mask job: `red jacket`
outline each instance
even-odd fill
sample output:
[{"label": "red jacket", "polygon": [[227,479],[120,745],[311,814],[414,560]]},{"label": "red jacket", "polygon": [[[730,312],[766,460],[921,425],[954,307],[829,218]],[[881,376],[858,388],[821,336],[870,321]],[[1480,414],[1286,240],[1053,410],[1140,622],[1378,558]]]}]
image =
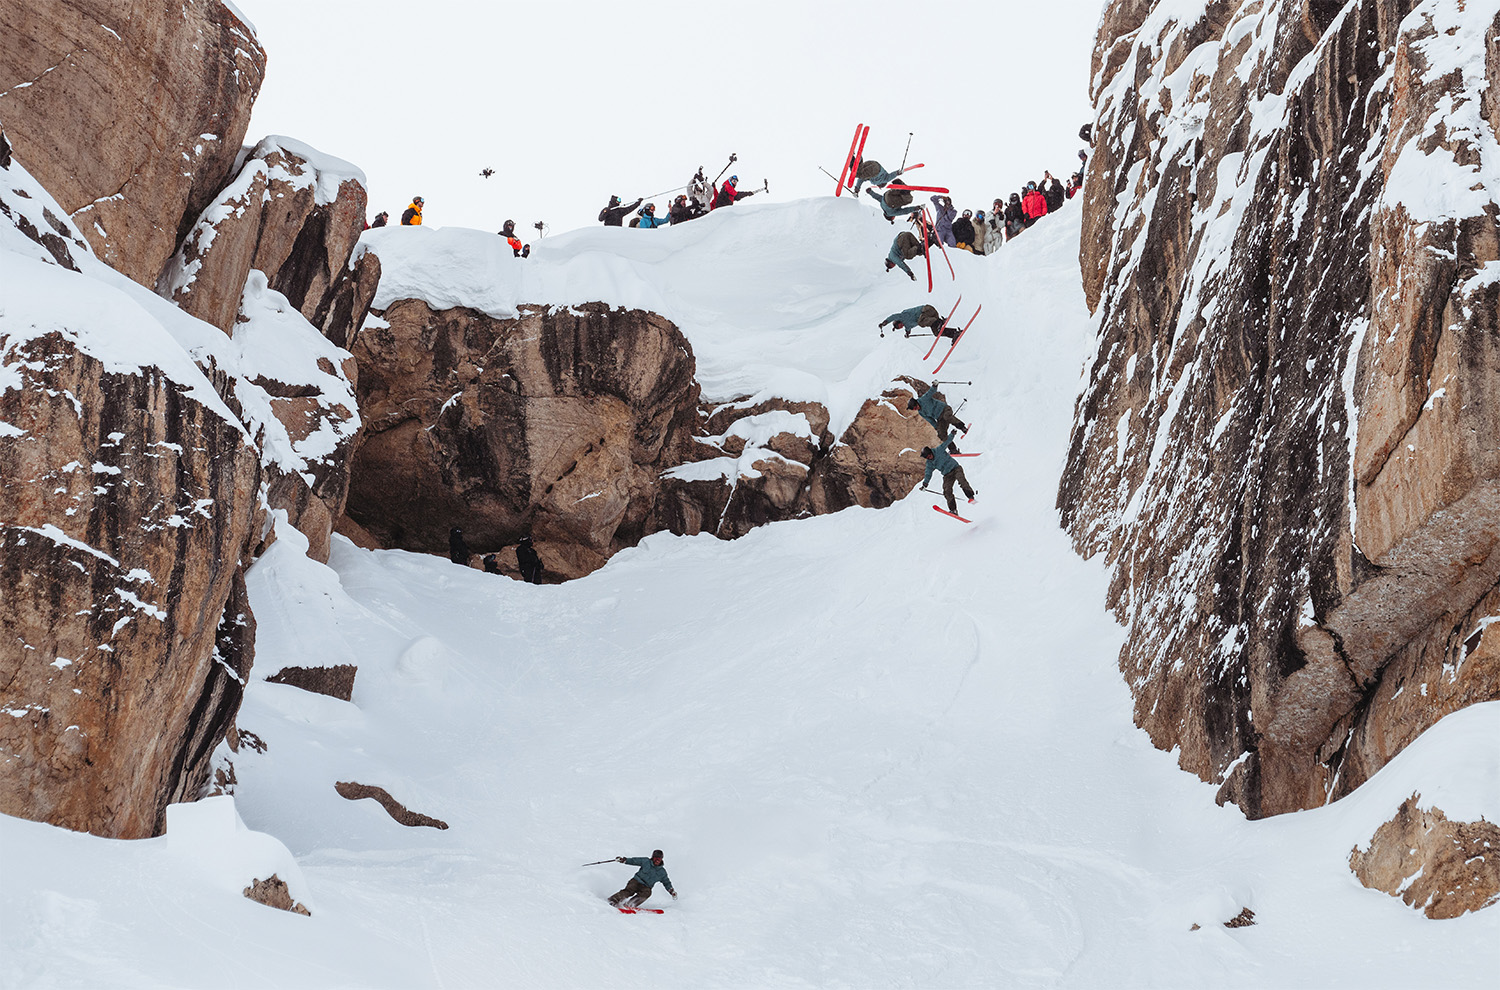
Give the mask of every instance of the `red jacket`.
[{"label": "red jacket", "polygon": [[1048,211],[1045,196],[1038,190],[1033,189],[1026,192],[1022,199],[1022,206],[1023,212],[1027,218],[1036,218],[1046,215]]}]

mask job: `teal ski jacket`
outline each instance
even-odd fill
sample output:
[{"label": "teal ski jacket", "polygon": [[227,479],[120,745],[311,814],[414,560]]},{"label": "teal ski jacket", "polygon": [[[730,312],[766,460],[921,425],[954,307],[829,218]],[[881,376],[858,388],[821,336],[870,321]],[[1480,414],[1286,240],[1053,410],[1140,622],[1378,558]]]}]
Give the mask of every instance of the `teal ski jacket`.
[{"label": "teal ski jacket", "polygon": [[655,865],[649,857],[625,857],[623,862],[640,868],[632,879],[649,888],[660,882],[668,892],[675,896],[675,890],[664,867]]},{"label": "teal ski jacket", "polygon": [[927,421],[936,429],[940,430],[939,421],[943,412],[949,405],[937,396],[937,385],[933,385],[929,390],[917,399],[919,405],[918,410],[921,417]]},{"label": "teal ski jacket", "polygon": [[934,472],[938,471],[945,475],[958,468],[960,464],[947,453],[947,449],[953,442],[954,436],[951,432],[948,437],[937,447],[933,449],[934,456],[927,464],[924,475],[923,486],[925,487],[930,481]]}]

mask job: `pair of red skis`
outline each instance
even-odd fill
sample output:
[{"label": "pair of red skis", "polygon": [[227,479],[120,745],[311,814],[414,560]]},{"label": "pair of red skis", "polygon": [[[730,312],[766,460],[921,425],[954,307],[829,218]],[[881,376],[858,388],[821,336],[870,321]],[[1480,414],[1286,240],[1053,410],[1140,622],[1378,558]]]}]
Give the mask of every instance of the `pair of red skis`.
[{"label": "pair of red skis", "polygon": [[[982,303],[960,332],[954,339],[949,351],[932,371],[933,376],[939,373],[979,314],[982,310]],[[953,308],[944,320],[942,325],[945,329],[952,318],[962,300],[962,296],[960,295]],[[927,353],[923,357],[924,362],[931,357],[938,343],[942,338],[940,332],[935,338]]]},{"label": "pair of red skis", "polygon": [[[837,182],[835,195],[839,197],[846,188],[853,192],[858,170],[863,161],[863,151],[870,129],[868,125],[856,124],[848,155],[845,156],[842,170]],[[938,187],[912,186],[893,183],[886,188],[913,191],[926,191],[947,194],[949,189]],[[902,169],[907,172],[924,167],[924,163],[918,163]]]}]

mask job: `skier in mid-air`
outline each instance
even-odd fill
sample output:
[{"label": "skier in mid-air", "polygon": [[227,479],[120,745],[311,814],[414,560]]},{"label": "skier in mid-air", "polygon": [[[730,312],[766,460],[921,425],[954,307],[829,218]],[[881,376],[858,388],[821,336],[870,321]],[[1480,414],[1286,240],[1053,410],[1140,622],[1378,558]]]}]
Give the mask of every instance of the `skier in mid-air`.
[{"label": "skier in mid-air", "polygon": [[678,896],[664,868],[664,857],[661,849],[653,851],[649,859],[642,857],[616,857],[615,862],[638,867],[637,873],[627,882],[626,886],[608,898],[610,904],[618,908],[636,908],[650,897],[655,884],[659,882],[675,900]]},{"label": "skier in mid-air", "polygon": [[920,238],[908,231],[901,231],[895,238],[885,263],[887,271],[899,266],[914,282],[916,277],[906,262],[916,257],[925,257],[927,249]]},{"label": "skier in mid-air", "polygon": [[856,180],[852,191],[858,194],[863,184],[867,182],[872,186],[883,188],[904,173],[905,169],[890,171],[884,170],[880,163],[874,160],[865,160],[859,164],[856,174]]},{"label": "skier in mid-air", "polygon": [[888,222],[893,223],[896,217],[918,213],[923,208],[919,205],[911,205],[913,197],[909,191],[901,190],[889,190],[882,194],[873,189],[866,189],[866,194],[875,199],[880,206],[884,215]]},{"label": "skier in mid-air", "polygon": [[922,418],[931,424],[939,437],[950,435],[950,430],[956,429],[960,433],[967,434],[969,427],[958,419],[949,406],[938,394],[938,382],[933,382],[932,386],[921,396],[910,399],[907,404],[908,410],[916,410]]},{"label": "skier in mid-air", "polygon": [[880,322],[879,326],[883,328],[888,324],[892,324],[895,330],[905,330],[905,336],[910,337],[913,328],[918,327],[929,330],[936,336],[945,336],[956,339],[959,332],[948,326],[936,308],[931,305],[921,305],[912,307],[889,316]]}]

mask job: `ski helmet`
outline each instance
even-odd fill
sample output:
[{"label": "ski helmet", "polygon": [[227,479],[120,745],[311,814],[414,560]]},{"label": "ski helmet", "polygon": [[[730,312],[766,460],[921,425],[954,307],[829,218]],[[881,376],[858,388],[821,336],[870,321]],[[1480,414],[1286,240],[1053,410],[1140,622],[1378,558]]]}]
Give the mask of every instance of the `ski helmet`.
[{"label": "ski helmet", "polygon": [[737,175],[731,175],[728,181],[731,184],[736,184],[738,180]]},{"label": "ski helmet", "polygon": [[657,860],[664,859],[664,855],[661,849],[653,850],[652,857],[653,860]]}]

